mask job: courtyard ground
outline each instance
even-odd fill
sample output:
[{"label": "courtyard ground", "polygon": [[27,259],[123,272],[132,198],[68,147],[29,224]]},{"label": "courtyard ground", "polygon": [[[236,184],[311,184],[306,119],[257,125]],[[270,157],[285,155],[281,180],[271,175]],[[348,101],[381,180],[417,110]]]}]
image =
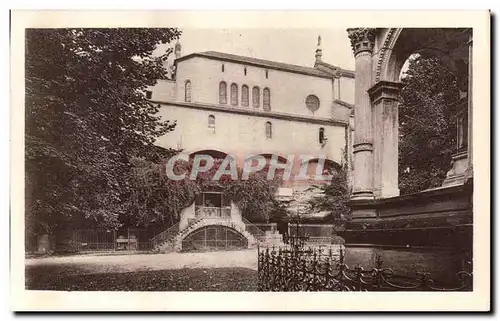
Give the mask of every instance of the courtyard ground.
[{"label": "courtyard ground", "polygon": [[30,258],[25,260],[26,281],[26,288],[32,290],[87,291],[257,291],[257,250],[245,250],[243,251],[227,251],[196,253],[141,254],[121,255],[89,255],[37,258]]}]

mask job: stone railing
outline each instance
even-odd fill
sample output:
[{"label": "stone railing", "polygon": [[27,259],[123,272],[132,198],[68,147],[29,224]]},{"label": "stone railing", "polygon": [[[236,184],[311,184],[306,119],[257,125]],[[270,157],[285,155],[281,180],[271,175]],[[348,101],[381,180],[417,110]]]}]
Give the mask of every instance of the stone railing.
[{"label": "stone railing", "polygon": [[230,218],[231,216],[231,208],[229,207],[196,207],[195,211],[195,215],[196,217],[205,218]]}]

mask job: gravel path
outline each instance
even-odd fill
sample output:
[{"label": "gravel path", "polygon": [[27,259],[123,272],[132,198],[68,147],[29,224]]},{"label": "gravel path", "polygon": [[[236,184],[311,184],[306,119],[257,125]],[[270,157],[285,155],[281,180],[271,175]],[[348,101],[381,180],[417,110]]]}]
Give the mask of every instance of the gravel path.
[{"label": "gravel path", "polygon": [[26,288],[36,290],[79,291],[257,291],[257,250],[193,253],[148,254],[112,255],[88,255],[57,257],[35,258],[26,259]]},{"label": "gravel path", "polygon": [[61,268],[65,266],[71,266],[77,269],[81,273],[102,273],[123,272],[146,271],[172,269],[193,268],[210,268],[239,267],[257,270],[257,250],[244,250],[242,251],[226,251],[195,253],[142,254],[122,255],[89,255],[39,258],[31,258],[25,260],[26,268],[29,269],[44,266],[57,266]]}]

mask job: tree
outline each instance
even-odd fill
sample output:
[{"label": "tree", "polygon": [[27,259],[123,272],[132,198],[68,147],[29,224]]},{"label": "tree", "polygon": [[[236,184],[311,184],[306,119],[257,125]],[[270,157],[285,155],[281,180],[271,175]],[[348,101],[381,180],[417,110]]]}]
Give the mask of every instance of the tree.
[{"label": "tree", "polygon": [[454,106],[459,99],[459,91],[456,76],[437,58],[425,58],[418,55],[409,59],[409,68],[401,81],[405,84],[401,92],[401,103],[399,109],[399,130],[400,134],[399,143],[399,187],[402,194],[411,193],[434,187],[440,186],[450,168],[451,156],[455,152],[456,140],[456,122]]},{"label": "tree", "polygon": [[127,199],[126,204],[129,225],[147,225],[151,223],[164,228],[172,225],[179,220],[180,212],[194,201],[195,197],[200,191],[199,186],[188,178],[178,181],[172,180],[167,177],[164,162],[158,164],[143,158],[133,158],[131,162],[134,165],[130,172],[131,191],[131,196]]},{"label": "tree", "polygon": [[312,198],[309,203],[313,211],[330,211],[331,213],[328,219],[334,223],[343,223],[348,219],[350,210],[348,206],[346,205],[350,198],[350,188],[348,182],[346,166],[345,164],[339,170],[331,172],[332,178],[330,184],[314,185],[313,188],[318,188],[321,193],[320,195]]},{"label": "tree", "polygon": [[175,151],[155,149],[153,145],[155,139],[174,129],[175,122],[161,120],[158,114],[159,106],[151,103],[145,97],[146,88],[155,84],[157,80],[167,75],[162,62],[170,53],[157,57],[151,55],[159,43],[166,44],[181,34],[177,29],[139,29],[118,28],[114,29],[27,29],[26,34],[26,130],[25,134],[26,186],[26,223],[29,230],[38,233],[48,233],[59,226],[71,222],[78,224],[98,224],[102,227],[113,227],[119,225],[119,217],[125,213],[124,202],[132,193],[127,173],[132,169],[131,159],[136,156],[154,158],[170,156]]},{"label": "tree", "polygon": [[214,176],[223,163],[223,159],[215,159],[213,165],[208,171],[199,173],[193,181],[189,178],[193,167],[193,159],[188,162],[180,160],[176,161],[173,170],[177,175],[185,174],[184,178],[177,181],[169,179],[166,173],[166,159],[159,164],[142,158],[136,158],[132,161],[134,166],[130,172],[132,195],[126,202],[127,212],[135,223],[140,224],[148,222],[155,222],[165,227],[172,225],[179,220],[180,212],[195,201],[196,196],[205,191],[215,188],[221,191],[232,199],[240,210],[243,216],[252,221],[268,221],[277,187],[282,183],[280,174],[273,179],[267,180],[267,167],[256,173],[251,173],[247,179],[242,179],[242,168],[236,168],[237,175],[236,179],[227,174],[222,175],[219,180],[215,180]]}]

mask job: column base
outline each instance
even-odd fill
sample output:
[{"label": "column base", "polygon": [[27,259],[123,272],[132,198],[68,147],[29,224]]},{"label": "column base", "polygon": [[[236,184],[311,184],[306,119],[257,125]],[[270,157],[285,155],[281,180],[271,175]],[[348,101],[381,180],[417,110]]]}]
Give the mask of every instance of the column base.
[{"label": "column base", "polygon": [[373,191],[367,190],[363,191],[353,191],[351,195],[351,200],[372,200],[374,199],[374,195]]},{"label": "column base", "polygon": [[443,187],[447,187],[452,186],[464,184],[468,167],[468,161],[467,152],[462,152],[456,154],[452,156],[452,168],[448,172],[446,177],[442,184]]}]

